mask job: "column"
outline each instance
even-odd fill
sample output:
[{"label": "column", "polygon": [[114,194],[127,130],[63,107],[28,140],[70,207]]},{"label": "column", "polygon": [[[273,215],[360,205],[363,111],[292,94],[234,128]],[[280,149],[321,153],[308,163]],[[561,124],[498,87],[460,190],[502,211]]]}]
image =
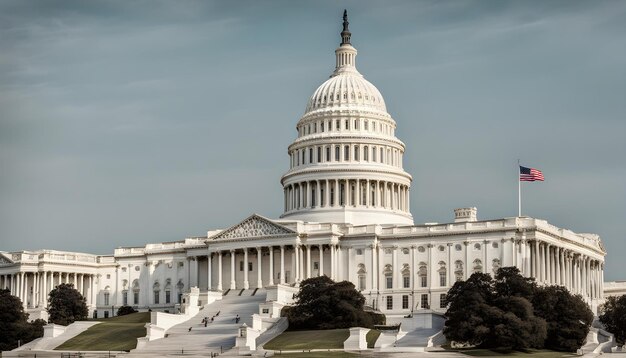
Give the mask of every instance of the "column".
[{"label": "column", "polygon": [[244,277],[243,288],[245,289],[249,289],[249,268],[248,249],[246,248],[243,249],[244,253],[244,262],[243,267]]},{"label": "column", "polygon": [[401,274],[399,276],[400,268],[398,265],[397,255],[398,247],[399,246],[395,245],[393,247],[392,261],[392,265],[393,271],[392,270],[393,280],[393,285],[395,289],[401,288],[402,286],[401,281],[400,283],[401,278]]},{"label": "column", "polygon": [[298,245],[296,244],[294,245],[293,246],[294,250],[294,254],[295,262],[292,262],[292,265],[294,265],[294,282],[299,283],[300,281],[299,264],[299,260]]},{"label": "column", "polygon": [[300,277],[301,281],[304,280],[305,275],[304,264],[304,249],[303,245],[299,245],[298,247],[299,263],[299,269]]},{"label": "column", "polygon": [[258,271],[257,284],[257,288],[261,288],[263,287],[262,274],[262,250],[261,246],[256,248],[257,252],[257,259]]},{"label": "column", "polygon": [[377,247],[373,244],[369,246],[369,247],[371,254],[371,258],[372,258],[370,271],[371,277],[371,291],[378,290],[377,283],[377,276],[378,272],[376,264],[376,256],[375,247]]},{"label": "column", "polygon": [[207,259],[207,290],[210,291],[212,290],[212,252],[208,252]]},{"label": "column", "polygon": [[342,249],[340,245],[337,245],[335,255],[336,261],[335,266],[336,264],[336,280],[338,281],[343,280],[346,278],[343,274],[343,269],[344,267],[342,257]]},{"label": "column", "polygon": [[33,275],[33,288],[32,301],[31,303],[32,307],[37,307],[39,304],[39,294],[40,292],[38,287],[39,283],[39,276],[38,272],[34,272]]},{"label": "column", "polygon": [[218,291],[222,291],[223,289],[223,279],[222,268],[222,251],[218,251],[218,282],[217,289]]},{"label": "column", "polygon": [[323,248],[323,245],[318,245],[319,251],[319,276],[323,276],[324,274],[323,268],[324,268]]},{"label": "column", "polygon": [[273,286],[274,284],[274,278],[273,280],[274,272],[274,261],[273,256],[274,248],[275,247],[271,246],[269,248],[269,280],[268,284],[269,286]]},{"label": "column", "polygon": [[89,275],[89,288],[88,293],[89,291],[87,302],[88,305],[92,305],[93,303],[92,298],[93,298],[92,294],[93,290],[93,275]]},{"label": "column", "polygon": [[234,290],[235,288],[236,290],[235,268],[235,250],[231,249],[230,251],[231,263],[231,282],[230,289]]},{"label": "column", "polygon": [[331,274],[331,279],[334,280],[335,280],[336,275],[335,264],[335,247],[332,243],[330,246],[330,252]]},{"label": "column", "polygon": [[353,280],[354,275],[352,273],[354,270],[352,261],[351,256],[352,258],[352,246],[348,246],[347,249],[347,271],[345,279],[351,282],[355,282],[355,280]]},{"label": "column", "polygon": [[311,274],[311,265],[312,267],[311,260],[311,245],[308,245],[307,243],[306,248],[307,253],[306,268],[306,277],[307,279],[312,277]]},{"label": "column", "polygon": [[284,284],[283,285],[286,283],[285,278],[285,262],[284,257],[285,249],[284,245],[281,245],[280,248],[280,284]]},{"label": "column", "polygon": [[[447,246],[448,255],[446,275],[446,286],[450,288],[453,284],[452,276],[451,274],[454,267],[451,256],[453,243],[448,243]],[[412,246],[412,254],[414,257],[414,246]],[[410,268],[414,271],[416,270],[415,265]]]}]

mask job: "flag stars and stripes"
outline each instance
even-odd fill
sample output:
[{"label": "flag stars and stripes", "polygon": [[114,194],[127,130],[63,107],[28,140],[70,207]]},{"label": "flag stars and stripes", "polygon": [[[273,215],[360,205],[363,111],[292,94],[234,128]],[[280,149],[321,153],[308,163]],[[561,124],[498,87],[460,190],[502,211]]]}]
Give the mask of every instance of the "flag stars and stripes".
[{"label": "flag stars and stripes", "polygon": [[529,168],[521,166],[519,166],[520,170],[519,179],[521,181],[544,181],[544,177],[543,173],[539,170],[534,168]]}]

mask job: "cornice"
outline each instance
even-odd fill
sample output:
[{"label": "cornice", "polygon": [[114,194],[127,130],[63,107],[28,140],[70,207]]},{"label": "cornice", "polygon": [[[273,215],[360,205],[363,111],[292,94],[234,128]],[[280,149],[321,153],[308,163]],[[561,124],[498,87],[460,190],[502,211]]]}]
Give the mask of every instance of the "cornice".
[{"label": "cornice", "polygon": [[[373,173],[378,174],[393,175],[403,177],[407,179],[411,182],[412,180],[412,176],[403,170],[399,171],[380,170],[374,169],[341,168],[316,167],[310,168],[293,171],[288,172],[281,177],[281,184],[284,185],[284,182],[288,179],[295,176],[314,173],[321,173],[328,172],[333,173],[348,172],[357,174],[364,173]],[[389,166],[389,167],[396,168],[396,167]]]}]

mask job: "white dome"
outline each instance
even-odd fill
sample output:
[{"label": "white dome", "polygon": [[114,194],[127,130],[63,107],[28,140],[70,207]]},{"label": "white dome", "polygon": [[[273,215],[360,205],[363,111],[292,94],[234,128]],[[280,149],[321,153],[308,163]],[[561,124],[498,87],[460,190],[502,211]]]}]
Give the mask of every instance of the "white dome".
[{"label": "white dome", "polygon": [[386,108],[384,100],[377,88],[356,71],[352,72],[341,72],[324,82],[314,93],[310,98],[306,109],[305,114],[319,109],[347,106],[355,106],[378,110],[386,113]]}]

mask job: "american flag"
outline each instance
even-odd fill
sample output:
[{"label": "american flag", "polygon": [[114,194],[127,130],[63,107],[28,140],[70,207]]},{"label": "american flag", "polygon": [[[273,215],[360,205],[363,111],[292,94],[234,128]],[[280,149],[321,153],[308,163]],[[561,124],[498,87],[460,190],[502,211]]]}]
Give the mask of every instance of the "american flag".
[{"label": "american flag", "polygon": [[520,167],[520,175],[519,180],[522,181],[544,181],[544,177],[543,173],[539,170],[534,168],[529,168],[521,166]]}]

